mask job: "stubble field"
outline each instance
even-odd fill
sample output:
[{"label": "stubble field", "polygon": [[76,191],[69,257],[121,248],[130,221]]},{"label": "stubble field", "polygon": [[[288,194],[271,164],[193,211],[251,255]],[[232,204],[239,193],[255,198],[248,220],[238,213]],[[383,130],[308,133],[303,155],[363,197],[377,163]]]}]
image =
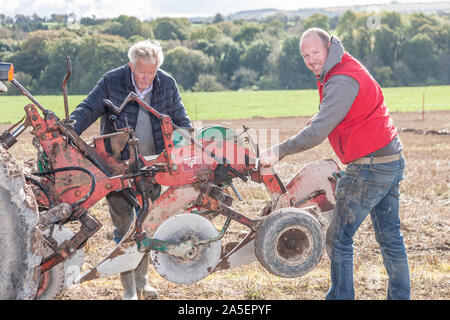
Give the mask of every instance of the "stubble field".
[{"label": "stubble field", "polygon": [[[450,208],[450,135],[424,134],[402,130],[399,135],[403,143],[405,157],[407,161],[400,199],[402,228],[409,259],[411,278],[411,299],[428,300],[450,300],[450,240],[449,236]],[[325,253],[315,269],[300,278],[292,279],[280,278],[269,273],[257,262],[229,270],[219,271],[194,284],[178,285],[169,282],[157,274],[150,264],[149,271],[150,282],[158,291],[160,299],[215,299],[226,300],[230,299],[247,300],[254,299],[315,300],[324,298],[330,286],[329,259]],[[358,231],[354,239],[354,284],[357,299],[386,299],[387,278],[380,252],[368,217]],[[62,292],[60,300],[120,300],[122,291],[119,275],[109,277],[75,285]],[[85,246],[85,264],[83,270],[94,266],[115,246],[112,237],[112,228],[106,203],[102,200],[89,210],[102,222],[103,227]],[[204,121],[203,125],[213,123],[225,125],[240,131],[243,123],[255,130],[266,129],[279,130],[279,139],[283,140],[295,134],[307,123],[309,117],[267,118],[215,121]],[[285,184],[306,164],[319,159],[332,158],[339,163],[327,141],[306,152],[287,157],[274,166]],[[411,128],[423,130],[450,130],[450,111],[426,112],[424,122],[419,113],[392,113],[395,125],[399,128]],[[267,202],[269,198],[263,186],[255,183],[235,182],[244,197],[243,203],[236,200],[233,206],[242,213],[255,217]],[[31,143],[31,137],[27,132],[10,151],[21,162],[34,158],[35,150]],[[224,238],[235,237],[247,229],[233,221]],[[82,136],[88,140],[98,133],[98,124],[92,126]],[[223,226],[219,217],[217,227]],[[2,131],[9,125],[0,125]]]}]

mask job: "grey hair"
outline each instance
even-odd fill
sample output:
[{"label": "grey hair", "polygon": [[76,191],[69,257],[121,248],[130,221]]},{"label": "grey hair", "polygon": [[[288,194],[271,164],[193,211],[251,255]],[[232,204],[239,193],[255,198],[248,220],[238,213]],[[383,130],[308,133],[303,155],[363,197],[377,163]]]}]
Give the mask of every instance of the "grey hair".
[{"label": "grey hair", "polygon": [[316,35],[322,40],[325,47],[327,48],[328,44],[331,40],[331,37],[328,32],[320,28],[310,28],[303,33],[301,38],[300,41],[299,46],[300,48],[303,40],[303,39],[307,37],[312,35]]},{"label": "grey hair", "polygon": [[135,65],[138,58],[144,59],[146,61],[153,64],[156,64],[158,68],[162,65],[164,58],[162,47],[159,41],[151,40],[144,40],[138,42],[130,47],[128,54],[129,59],[132,64]]}]

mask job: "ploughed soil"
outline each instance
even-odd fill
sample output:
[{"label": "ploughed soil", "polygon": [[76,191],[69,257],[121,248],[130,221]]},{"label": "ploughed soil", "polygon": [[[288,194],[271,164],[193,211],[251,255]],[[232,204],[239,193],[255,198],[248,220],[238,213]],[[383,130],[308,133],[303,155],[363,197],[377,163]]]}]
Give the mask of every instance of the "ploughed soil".
[{"label": "ploughed soil", "polygon": [[[404,153],[407,163],[400,191],[401,228],[407,249],[411,276],[411,299],[450,299],[450,240],[449,236],[450,214],[450,111],[426,112],[423,121],[421,113],[393,113],[394,124],[401,129],[399,135],[404,147]],[[291,279],[280,278],[269,273],[258,262],[228,270],[218,271],[195,283],[187,285],[179,285],[169,282],[160,276],[150,264],[149,271],[150,282],[159,292],[159,299],[243,299],[282,299],[286,300],[309,299],[315,300],[324,298],[331,284],[328,255],[324,253],[320,262],[315,269],[302,277]],[[366,218],[354,237],[354,284],[357,299],[385,299],[388,280],[378,243],[375,239],[370,218]],[[196,127],[214,123],[232,128],[239,133],[244,124],[256,132],[262,150],[295,134],[305,126],[309,117],[291,117],[270,119],[259,118],[219,121],[195,122]],[[91,208],[90,212],[102,222],[103,226],[85,247],[85,263],[83,270],[93,267],[114,247],[111,224],[106,203],[102,200]],[[103,299],[112,300],[121,298],[122,289],[119,276],[115,275],[107,278],[98,279],[75,285],[63,291],[59,299],[66,300]],[[288,156],[274,166],[282,181],[286,183],[307,163],[321,159],[332,158],[344,169],[328,144],[325,140],[321,145],[299,154]],[[236,180],[236,185],[245,200],[241,202],[235,200],[237,210],[251,217],[255,217],[270,199],[263,186],[252,182],[244,183]],[[36,152],[31,143],[31,136],[27,131],[10,151],[20,161],[34,159]],[[239,236],[248,229],[232,221],[222,243]],[[99,132],[98,124],[94,124],[82,135],[88,141]],[[221,228],[224,219],[218,218],[217,228]],[[0,125],[2,131],[10,125]],[[266,134],[268,141],[261,139]]]}]

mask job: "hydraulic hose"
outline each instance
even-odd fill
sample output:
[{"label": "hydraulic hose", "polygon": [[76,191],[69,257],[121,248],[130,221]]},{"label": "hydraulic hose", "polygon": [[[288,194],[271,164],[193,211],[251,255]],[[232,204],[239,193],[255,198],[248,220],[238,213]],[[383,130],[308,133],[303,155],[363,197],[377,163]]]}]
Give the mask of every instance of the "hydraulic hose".
[{"label": "hydraulic hose", "polygon": [[54,205],[53,201],[52,201],[48,192],[47,188],[46,188],[37,180],[31,177],[27,176],[25,176],[25,180],[30,182],[37,186],[44,194],[48,200],[49,202],[50,207],[51,209]]},{"label": "hydraulic hose", "polygon": [[74,170],[78,171],[82,171],[86,173],[90,176],[92,183],[91,182],[91,187],[89,191],[83,198],[72,204],[71,203],[72,208],[73,208],[79,205],[85,201],[91,196],[94,191],[96,186],[96,182],[94,174],[90,171],[82,167],[78,167],[75,166],[71,167],[66,167],[54,169],[49,170],[41,172],[35,172],[31,173],[34,175],[41,176],[58,172],[66,171],[70,171]]}]

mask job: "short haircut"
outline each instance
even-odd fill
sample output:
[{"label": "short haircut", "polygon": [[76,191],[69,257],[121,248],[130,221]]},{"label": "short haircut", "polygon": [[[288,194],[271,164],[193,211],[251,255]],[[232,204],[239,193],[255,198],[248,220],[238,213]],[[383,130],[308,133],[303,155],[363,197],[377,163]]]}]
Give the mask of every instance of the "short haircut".
[{"label": "short haircut", "polygon": [[158,68],[162,65],[164,58],[162,47],[159,41],[151,40],[144,40],[138,42],[132,46],[130,48],[128,52],[128,56],[131,63],[135,65],[138,58],[144,59],[146,61],[153,64],[156,64]]},{"label": "short haircut", "polygon": [[331,40],[331,37],[328,32],[320,28],[310,28],[303,33],[299,44],[299,46],[300,48],[303,40],[303,39],[309,36],[313,35],[317,35],[323,42],[325,47],[327,48],[328,44]]}]

